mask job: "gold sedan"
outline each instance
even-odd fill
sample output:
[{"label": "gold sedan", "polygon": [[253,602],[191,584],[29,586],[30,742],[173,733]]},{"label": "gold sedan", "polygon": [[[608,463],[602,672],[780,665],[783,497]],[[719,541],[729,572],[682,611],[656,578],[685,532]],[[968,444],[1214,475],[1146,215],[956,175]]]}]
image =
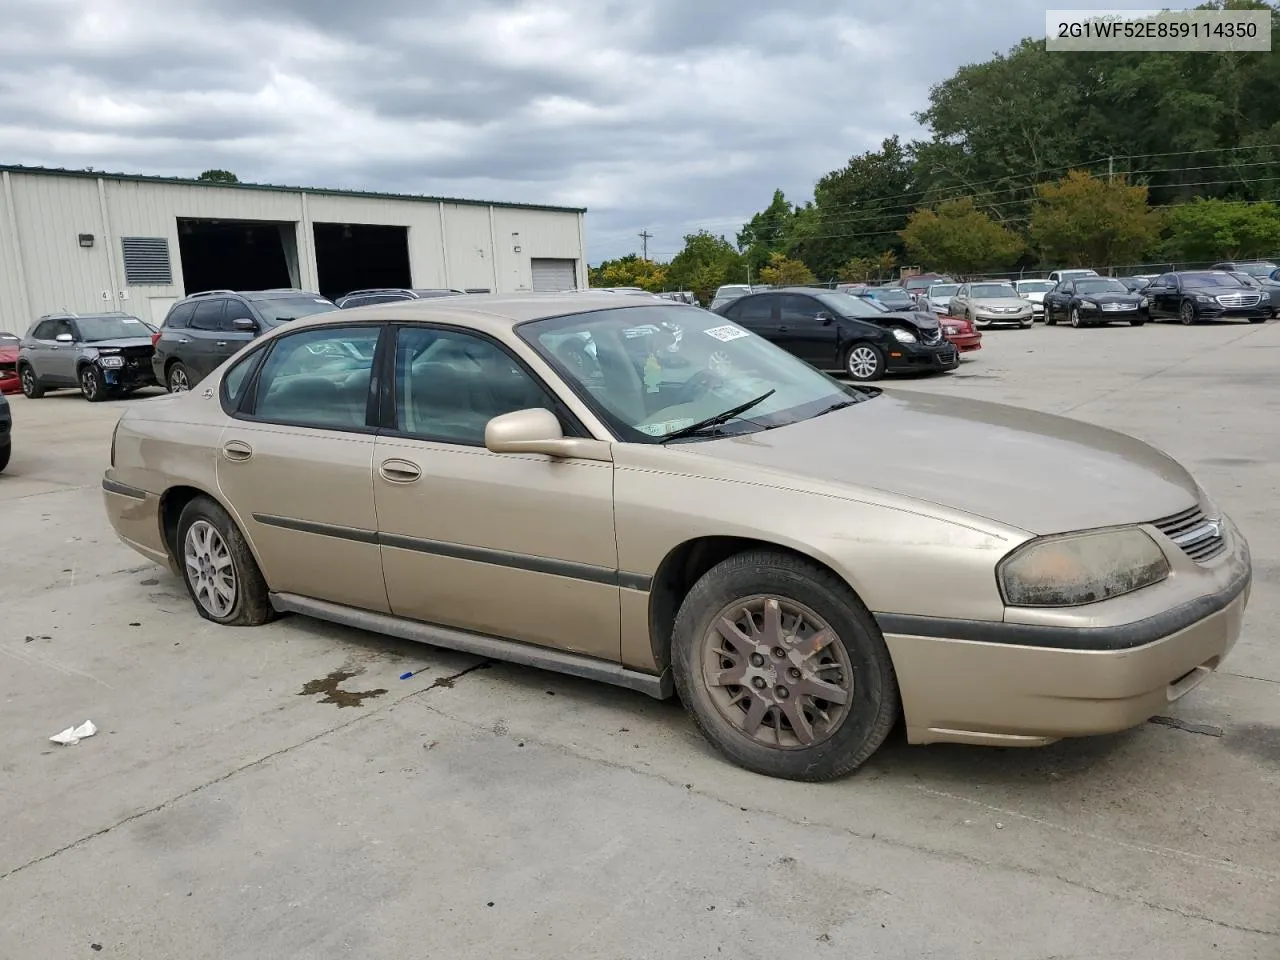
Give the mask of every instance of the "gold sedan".
[{"label": "gold sedan", "polygon": [[182,577],[201,616],[224,625],[256,626],[285,611],[628,687],[661,698],[677,693],[709,740],[734,762],[768,775],[819,781],[849,772],[871,756],[901,717],[910,741],[1025,746],[1130,727],[1167,708],[1218,666],[1238,636],[1252,576],[1247,542],[1177,462],[1133,438],[1075,421],[993,404],[841,384],[724,318],[689,306],[607,295],[524,295],[391,303],[299,320],[253,342],[194,391],[132,405],[117,427],[103,489],[110,521],[124,542]]}]

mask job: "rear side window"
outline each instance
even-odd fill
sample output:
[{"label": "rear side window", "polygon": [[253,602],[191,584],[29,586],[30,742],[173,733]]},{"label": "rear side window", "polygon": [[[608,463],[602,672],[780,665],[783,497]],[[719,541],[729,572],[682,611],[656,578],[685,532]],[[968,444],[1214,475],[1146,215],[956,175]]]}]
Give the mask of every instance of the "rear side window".
[{"label": "rear side window", "polygon": [[189,327],[191,318],[195,309],[195,304],[187,302],[177,304],[172,308],[163,323],[163,327],[174,329],[184,329]]},{"label": "rear side window", "polygon": [[736,310],[733,319],[749,327],[758,327],[767,326],[771,320],[772,306],[777,298],[768,296],[755,296],[741,299],[735,306]]},{"label": "rear side window", "polygon": [[220,328],[225,302],[222,298],[200,302],[196,307],[195,312],[190,324],[192,329],[207,331],[216,331]]},{"label": "rear side window", "polygon": [[327,326],[279,338],[273,343],[258,379],[254,415],[260,419],[303,426],[344,430],[362,429],[366,426],[371,377],[376,347],[381,328],[376,326],[346,327]]}]

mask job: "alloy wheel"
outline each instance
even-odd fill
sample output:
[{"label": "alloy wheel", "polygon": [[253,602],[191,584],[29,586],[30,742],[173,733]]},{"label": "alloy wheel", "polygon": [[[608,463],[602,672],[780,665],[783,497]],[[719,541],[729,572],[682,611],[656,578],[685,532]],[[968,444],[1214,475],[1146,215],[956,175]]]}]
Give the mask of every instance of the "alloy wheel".
[{"label": "alloy wheel", "polygon": [[1194,306],[1189,302],[1184,302],[1180,309],[1180,320],[1185,325],[1194,325],[1196,317]]},{"label": "alloy wheel", "polygon": [[170,369],[169,376],[169,392],[174,393],[185,392],[190,389],[190,385],[188,376],[184,366],[177,364]]},{"label": "alloy wheel", "polygon": [[80,382],[82,393],[86,399],[93,400],[99,397],[102,389],[96,369],[92,366],[85,366],[80,375]]},{"label": "alloy wheel", "polygon": [[1070,324],[1072,327],[1079,328],[1081,324],[1078,308],[1072,306],[1070,313]]},{"label": "alloy wheel", "polygon": [[849,712],[854,698],[854,677],[848,654],[830,626],[814,611],[794,601],[772,596],[756,596],[733,602],[720,611],[701,641],[702,678],[720,716],[758,744],[775,749],[809,748],[836,734]]},{"label": "alloy wheel", "polygon": [[184,564],[187,578],[197,602],[214,618],[221,619],[230,615],[235,605],[237,593],[236,573],[230,552],[222,536],[212,524],[205,520],[197,520],[188,529],[184,544]]},{"label": "alloy wheel", "polygon": [[865,380],[873,378],[879,369],[880,359],[874,349],[866,345],[860,345],[853,348],[850,352],[847,364],[850,375],[856,379]]},{"label": "alloy wheel", "polygon": [[29,367],[24,367],[22,371],[21,380],[21,384],[24,395],[29,398],[33,397],[36,391],[36,379],[33,370]]}]

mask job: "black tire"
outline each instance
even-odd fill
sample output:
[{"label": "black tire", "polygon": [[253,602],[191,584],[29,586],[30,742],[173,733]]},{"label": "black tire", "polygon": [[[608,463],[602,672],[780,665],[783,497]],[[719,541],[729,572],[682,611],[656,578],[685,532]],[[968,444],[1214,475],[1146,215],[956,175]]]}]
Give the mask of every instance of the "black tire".
[{"label": "black tire", "polygon": [[11,443],[7,443],[0,447],[0,472],[3,472],[7,466],[10,460],[12,447]]},{"label": "black tire", "polygon": [[20,380],[24,396],[30,399],[41,399],[45,394],[45,390],[41,385],[30,364],[24,364],[20,369]]},{"label": "black tire", "polygon": [[79,369],[78,378],[82,394],[87,401],[94,402],[100,402],[109,398],[110,392],[105,384],[101,372],[92,364],[85,364]]},{"label": "black tire", "polygon": [[1044,318],[1045,326],[1053,326],[1057,324],[1056,316],[1046,307]]},{"label": "black tire", "polygon": [[1183,301],[1179,310],[1179,318],[1182,324],[1188,326],[1194,325],[1198,321],[1194,305],[1191,301]]},{"label": "black tire", "polygon": [[1143,326],[1146,322],[1146,316],[1139,315],[1130,319],[1130,326],[1137,327]]},{"label": "black tire", "polygon": [[1264,323],[1269,318],[1250,318],[1249,321],[1251,323]]},{"label": "black tire", "polygon": [[185,392],[190,390],[192,385],[189,372],[181,361],[173,361],[166,370],[165,387],[169,393]]},{"label": "black tire", "polygon": [[[172,545],[176,562],[187,590],[199,614],[212,622],[230,626],[259,626],[275,618],[275,613],[269,601],[267,584],[241,532],[226,511],[212,499],[201,496],[191,501],[183,510],[178,523],[176,542]],[[234,575],[233,598],[226,613],[219,613],[198,596],[198,587],[193,582],[194,571],[187,562],[186,549],[188,535],[197,523],[207,524],[217,532],[229,556]]]},{"label": "black tire", "polygon": [[[899,692],[889,652],[871,615],[848,586],[835,575],[802,557],[766,550],[754,550],[735,555],[712,569],[695,584],[680,607],[673,632],[672,667],[679,696],[701,733],[731,761],[753,772],[793,780],[824,781],[848,774],[872,756],[889,734],[899,715]],[[838,724],[814,744],[781,746],[764,744],[728,720],[722,711],[743,708],[718,704],[711,689],[726,689],[707,682],[705,640],[715,621],[726,609],[764,596],[804,606],[826,622],[836,637],[825,648],[844,656],[850,668],[852,696]]]},{"label": "black tire", "polygon": [[844,371],[850,379],[861,382],[869,382],[879,380],[884,376],[886,365],[883,351],[873,344],[865,342],[858,342],[850,346],[844,358]]},{"label": "black tire", "polygon": [[1070,325],[1074,328],[1079,328],[1088,324],[1080,318],[1080,317],[1078,308],[1074,306],[1070,308]]}]

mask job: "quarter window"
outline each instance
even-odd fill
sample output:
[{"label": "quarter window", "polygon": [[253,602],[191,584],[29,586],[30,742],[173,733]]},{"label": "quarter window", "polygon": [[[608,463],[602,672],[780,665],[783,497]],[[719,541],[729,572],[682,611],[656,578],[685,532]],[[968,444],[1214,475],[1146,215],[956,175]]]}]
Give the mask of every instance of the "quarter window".
[{"label": "quarter window", "polygon": [[[396,345],[395,378],[395,429],[402,433],[424,439],[483,446],[486,423],[492,418],[522,409],[543,408],[557,412],[555,404],[542,387],[502,348],[488,340],[461,332],[422,327],[400,328]],[[584,350],[583,363],[591,360]]]},{"label": "quarter window", "polygon": [[195,304],[190,302],[176,304],[170,311],[164,322],[163,326],[173,329],[184,329],[188,327],[195,309]]},{"label": "quarter window", "polygon": [[371,375],[380,327],[325,327],[279,338],[273,345],[259,377],[254,414],[256,418],[304,426],[338,429],[360,429],[366,427]]}]

